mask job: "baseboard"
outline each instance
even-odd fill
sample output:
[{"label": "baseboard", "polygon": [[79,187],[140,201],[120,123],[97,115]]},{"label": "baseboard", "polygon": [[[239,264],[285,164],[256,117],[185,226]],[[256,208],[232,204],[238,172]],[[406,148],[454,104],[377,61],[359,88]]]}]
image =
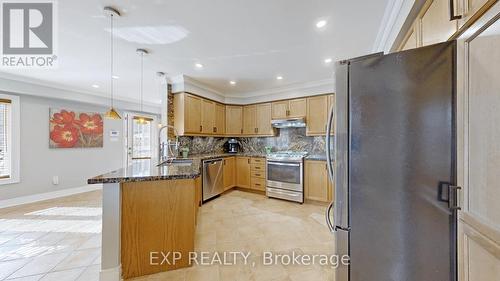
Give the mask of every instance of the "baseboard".
[{"label": "baseboard", "polygon": [[51,192],[37,194],[25,196],[18,197],[10,199],[4,200],[0,200],[0,209],[5,208],[26,204],[57,198],[68,196],[76,194],[88,192],[102,189],[102,184],[96,184],[92,185],[88,185],[80,187],[64,189]]},{"label": "baseboard", "polygon": [[100,273],[100,277],[99,280],[102,281],[118,281],[122,280],[121,277],[121,265],[118,266],[114,268],[105,269],[101,269]]}]

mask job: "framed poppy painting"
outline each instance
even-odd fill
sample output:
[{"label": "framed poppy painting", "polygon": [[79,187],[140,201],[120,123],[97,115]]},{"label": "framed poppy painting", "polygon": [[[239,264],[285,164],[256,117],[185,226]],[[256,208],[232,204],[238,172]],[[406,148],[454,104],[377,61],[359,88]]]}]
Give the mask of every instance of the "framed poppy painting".
[{"label": "framed poppy painting", "polygon": [[50,119],[49,148],[88,148],[103,147],[103,121],[102,114],[90,112],[79,112],[62,109],[54,109],[50,108]]}]

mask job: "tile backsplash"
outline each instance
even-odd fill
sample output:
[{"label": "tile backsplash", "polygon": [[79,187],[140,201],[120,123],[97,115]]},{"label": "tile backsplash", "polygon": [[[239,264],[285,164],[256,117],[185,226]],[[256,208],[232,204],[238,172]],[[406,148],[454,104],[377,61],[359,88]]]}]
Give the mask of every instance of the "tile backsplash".
[{"label": "tile backsplash", "polygon": [[[272,137],[243,137],[235,138],[239,141],[242,152],[260,152],[265,153],[265,146],[271,146],[273,151],[283,151],[287,150],[296,151],[306,151],[311,155],[321,155],[325,153],[325,136],[320,136],[312,137],[306,136],[306,128],[287,128],[285,129],[279,129],[276,136]],[[229,138],[213,137],[181,137],[180,139],[181,147],[188,147],[191,154],[218,152],[224,152],[224,145]]]}]

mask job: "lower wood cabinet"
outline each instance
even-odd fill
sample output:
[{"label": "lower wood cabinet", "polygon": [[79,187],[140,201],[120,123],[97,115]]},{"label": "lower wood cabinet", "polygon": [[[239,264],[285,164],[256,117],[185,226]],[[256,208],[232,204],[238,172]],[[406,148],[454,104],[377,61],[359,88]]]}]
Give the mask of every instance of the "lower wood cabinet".
[{"label": "lower wood cabinet", "polygon": [[305,193],[305,199],[323,202],[331,202],[333,199],[333,190],[332,185],[328,178],[328,174],[326,161],[305,160],[305,170],[304,174],[305,186],[304,185]]},{"label": "lower wood cabinet", "polygon": [[250,182],[251,176],[250,161],[250,157],[236,157],[236,185],[239,187],[246,188],[250,188],[251,186],[251,180]]},{"label": "lower wood cabinet", "polygon": [[234,157],[227,157],[223,159],[223,177],[224,189],[225,191],[232,188],[236,186],[236,158]]}]

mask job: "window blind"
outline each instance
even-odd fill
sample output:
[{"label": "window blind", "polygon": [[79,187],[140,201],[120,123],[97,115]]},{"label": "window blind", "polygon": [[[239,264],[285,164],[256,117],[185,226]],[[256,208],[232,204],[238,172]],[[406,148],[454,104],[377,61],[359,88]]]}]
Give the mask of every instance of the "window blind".
[{"label": "window blind", "polygon": [[11,122],[10,117],[11,105],[11,101],[6,99],[0,99],[0,179],[7,178],[11,177],[11,150],[10,144]]}]

